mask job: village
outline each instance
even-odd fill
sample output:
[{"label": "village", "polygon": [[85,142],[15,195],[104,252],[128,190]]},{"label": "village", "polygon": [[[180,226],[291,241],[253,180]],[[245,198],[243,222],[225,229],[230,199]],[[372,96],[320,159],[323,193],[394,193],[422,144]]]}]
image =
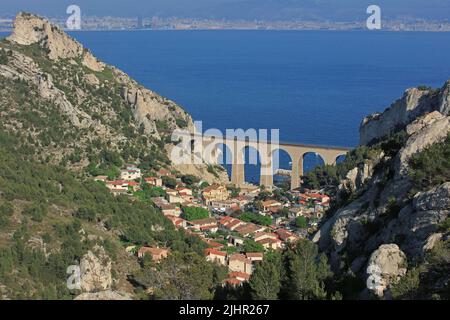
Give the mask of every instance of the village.
[{"label": "village", "polygon": [[[120,179],[111,180],[106,176],[98,176],[93,179],[102,183],[115,195],[126,195],[140,199],[147,199],[178,229],[183,229],[188,233],[198,237],[208,245],[204,253],[206,260],[228,267],[229,275],[223,284],[239,285],[243,282],[248,281],[256,265],[264,259],[264,254],[270,250],[280,250],[288,245],[308,236],[316,231],[317,225],[330,204],[330,196],[315,190],[300,189],[286,190],[275,187],[270,190],[256,185],[246,184],[238,188],[231,185],[215,184],[210,185],[193,176],[181,176],[174,172],[164,169],[144,174],[136,165],[126,165],[120,172]],[[150,255],[153,261],[158,262],[170,253],[170,249],[158,246],[152,247],[143,246],[133,251],[140,260],[146,255]]]}]

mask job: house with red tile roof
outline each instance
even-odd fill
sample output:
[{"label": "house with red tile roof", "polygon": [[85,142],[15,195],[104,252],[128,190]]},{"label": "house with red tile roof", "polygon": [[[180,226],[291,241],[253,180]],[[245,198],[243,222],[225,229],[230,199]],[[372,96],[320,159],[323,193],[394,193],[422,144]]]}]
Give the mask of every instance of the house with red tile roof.
[{"label": "house with red tile roof", "polygon": [[238,204],[241,208],[253,201],[253,199],[252,198],[247,196],[240,195],[238,196],[233,198],[230,200]]},{"label": "house with red tile roof", "polygon": [[228,257],[228,264],[229,270],[233,272],[235,271],[250,274],[253,272],[253,269],[251,260],[246,257],[245,255],[241,254],[233,254]]},{"label": "house with red tile roof", "polygon": [[170,176],[171,174],[171,172],[169,170],[162,168],[156,172],[156,175],[161,178],[161,177],[166,176]]},{"label": "house with red tile roof", "polygon": [[128,187],[130,187],[134,192],[140,190],[140,183],[139,183],[135,181],[129,181],[128,183]]},{"label": "house with red tile roof", "polygon": [[183,194],[191,196],[193,195],[192,189],[186,187],[180,186],[176,188],[176,190],[179,194]]},{"label": "house with red tile roof", "polygon": [[230,212],[238,210],[240,208],[237,203],[230,200],[213,200],[211,201],[210,202],[210,206],[212,210],[215,210],[225,212]]},{"label": "house with red tile roof", "polygon": [[158,262],[164,258],[168,256],[170,250],[168,248],[150,247],[142,247],[138,250],[137,254],[138,258],[142,259],[146,255],[150,255],[153,261]]},{"label": "house with red tile roof", "polygon": [[162,179],[158,177],[146,177],[148,178],[144,178],[145,183],[149,185],[158,187],[162,187]]},{"label": "house with red tile roof", "polygon": [[203,197],[207,204],[210,205],[212,201],[220,201],[227,200],[229,197],[229,193],[225,186],[217,184],[213,184],[213,185],[207,187],[203,189],[202,194]]},{"label": "house with red tile roof", "polygon": [[223,248],[224,246],[224,244],[214,241],[210,239],[206,239],[206,243],[213,248],[218,249]]},{"label": "house with red tile roof", "polygon": [[264,254],[259,252],[252,252],[254,253],[249,252],[247,254],[246,252],[246,257],[253,262],[258,262],[263,261]]},{"label": "house with red tile roof", "polygon": [[246,237],[247,237],[255,233],[263,231],[267,228],[252,223],[248,223],[246,224],[241,225],[234,229],[234,231],[238,232],[241,236]]},{"label": "house with red tile roof", "polygon": [[282,203],[278,201],[271,199],[267,199],[269,200],[262,201],[262,203],[263,211],[269,212],[268,211],[282,208]]},{"label": "house with red tile roof", "polygon": [[159,207],[165,217],[169,215],[179,217],[181,214],[181,208],[174,204],[161,204]]},{"label": "house with red tile roof", "polygon": [[293,233],[285,229],[281,228],[279,230],[278,228],[275,232],[278,236],[280,240],[291,243],[295,242],[299,240],[299,237]]},{"label": "house with red tile roof", "polygon": [[259,233],[255,233],[253,237],[256,242],[257,240],[257,242],[264,239],[278,239],[278,237],[275,233],[267,232],[257,232]]},{"label": "house with red tile roof", "polygon": [[188,221],[188,225],[190,225],[192,229],[202,231],[217,232],[218,228],[217,222],[215,218],[204,218],[206,219],[201,219],[190,221]]},{"label": "house with red tile roof", "polygon": [[246,225],[246,222],[244,222],[238,219],[227,216],[225,217],[224,217],[219,220],[219,226],[222,230],[233,231],[238,227],[242,225]]},{"label": "house with red tile roof", "polygon": [[124,180],[130,181],[140,179],[141,177],[141,170],[134,165],[128,165],[125,170],[121,170],[120,174],[120,178]]},{"label": "house with red tile roof", "polygon": [[227,254],[226,253],[213,248],[208,248],[204,251],[206,259],[206,260],[212,262],[217,263],[222,265],[226,265],[226,258]]},{"label": "house with red tile roof", "polygon": [[179,217],[171,215],[167,215],[166,218],[169,219],[176,228],[186,228],[187,226],[187,221]]},{"label": "house with red tile roof", "polygon": [[282,247],[282,241],[278,239],[269,238],[265,238],[257,241],[256,242],[260,244],[267,250],[271,249],[275,250],[283,248]]},{"label": "house with red tile roof", "polygon": [[164,191],[166,191],[166,197],[165,197],[169,203],[178,203],[180,204],[186,201],[182,198],[176,190],[170,189],[168,188]]},{"label": "house with red tile roof", "polygon": [[248,281],[250,279],[250,275],[246,273],[240,272],[230,272],[229,274],[229,278],[233,279],[233,278],[243,282]]},{"label": "house with red tile roof", "polygon": [[119,189],[128,190],[128,181],[122,180],[114,180],[112,181],[108,181],[106,182],[106,186],[110,189]]}]

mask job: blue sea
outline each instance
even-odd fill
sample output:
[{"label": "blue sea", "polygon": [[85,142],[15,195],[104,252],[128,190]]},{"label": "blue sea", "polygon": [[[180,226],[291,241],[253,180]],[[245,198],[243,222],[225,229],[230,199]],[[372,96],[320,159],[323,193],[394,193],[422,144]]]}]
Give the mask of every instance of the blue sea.
[{"label": "blue sea", "polygon": [[[450,33],[400,32],[274,31],[126,31],[122,32],[79,32],[71,34],[103,61],[117,66],[144,85],[182,105],[197,120],[202,120],[204,129],[251,128],[280,129],[280,140],[300,143],[356,147],[358,143],[358,127],[363,117],[371,113],[384,110],[395,100],[401,97],[406,88],[421,85],[441,87],[450,76]],[[257,168],[248,168],[247,180],[257,180]],[[287,168],[287,160],[282,156],[282,167]],[[311,160],[305,169],[311,169],[314,164]]]}]

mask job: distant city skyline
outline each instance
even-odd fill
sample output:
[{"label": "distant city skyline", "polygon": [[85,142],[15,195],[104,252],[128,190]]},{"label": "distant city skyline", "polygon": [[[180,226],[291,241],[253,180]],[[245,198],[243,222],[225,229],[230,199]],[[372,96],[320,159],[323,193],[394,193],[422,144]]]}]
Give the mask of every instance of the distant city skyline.
[{"label": "distant city skyline", "polygon": [[75,4],[80,6],[83,14],[88,16],[149,17],[153,16],[206,19],[285,21],[308,21],[325,22],[330,21],[339,22],[360,21],[364,19],[366,8],[372,4],[380,5],[383,16],[388,19],[400,19],[406,21],[421,19],[439,21],[449,21],[450,1],[446,0],[295,0],[153,0],[130,0],[126,1],[115,0],[3,0],[0,4],[0,16],[13,16],[19,11],[27,11],[50,17],[64,17],[67,6]]}]

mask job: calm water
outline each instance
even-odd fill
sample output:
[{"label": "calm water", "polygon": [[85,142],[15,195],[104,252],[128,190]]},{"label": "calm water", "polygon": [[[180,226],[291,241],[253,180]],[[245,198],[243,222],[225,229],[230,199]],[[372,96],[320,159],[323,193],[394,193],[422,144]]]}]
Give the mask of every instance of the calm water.
[{"label": "calm water", "polygon": [[363,116],[387,108],[391,102],[400,97],[406,88],[423,84],[439,88],[450,76],[450,33],[394,33],[302,31],[138,31],[134,32],[82,32],[72,34],[101,59],[122,69],[144,85],[182,105],[197,120],[203,120],[204,128],[279,128],[281,141],[349,146],[358,144],[358,127]]}]

